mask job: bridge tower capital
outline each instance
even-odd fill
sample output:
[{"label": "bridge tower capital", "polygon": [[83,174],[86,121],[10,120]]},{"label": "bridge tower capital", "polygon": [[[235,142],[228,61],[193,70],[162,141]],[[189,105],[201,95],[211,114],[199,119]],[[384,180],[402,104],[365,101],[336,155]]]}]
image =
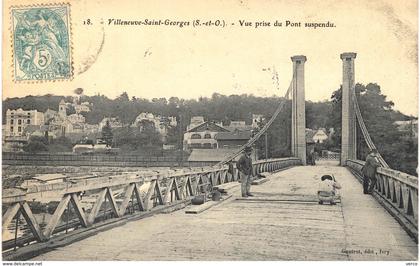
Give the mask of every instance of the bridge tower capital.
[{"label": "bridge tower capital", "polygon": [[351,52],[346,52],[341,54],[340,53],[340,57],[342,60],[349,59],[355,59],[357,55],[357,53]]},{"label": "bridge tower capital", "polygon": [[297,56],[292,56],[291,59],[293,62],[299,62],[297,61],[302,62],[306,62],[307,60],[306,56],[302,55],[295,55]]}]

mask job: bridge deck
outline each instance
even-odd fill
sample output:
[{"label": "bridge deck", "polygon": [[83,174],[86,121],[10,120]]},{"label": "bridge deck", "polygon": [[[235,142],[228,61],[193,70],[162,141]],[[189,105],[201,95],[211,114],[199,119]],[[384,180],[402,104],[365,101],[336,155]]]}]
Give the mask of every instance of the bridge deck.
[{"label": "bridge deck", "polygon": [[[417,245],[403,230],[394,218],[387,213],[371,196],[362,194],[361,185],[346,168],[328,165],[310,166],[292,168],[272,175],[270,181],[252,188],[256,197],[245,200],[230,199],[200,214],[185,214],[185,209],[169,214],[162,214],[129,223],[98,234],[86,239],[35,257],[33,260],[417,260]],[[317,204],[314,197],[320,175],[332,172],[344,188],[340,191],[343,202],[334,206]],[[239,196],[239,188],[236,184],[230,191]]]}]

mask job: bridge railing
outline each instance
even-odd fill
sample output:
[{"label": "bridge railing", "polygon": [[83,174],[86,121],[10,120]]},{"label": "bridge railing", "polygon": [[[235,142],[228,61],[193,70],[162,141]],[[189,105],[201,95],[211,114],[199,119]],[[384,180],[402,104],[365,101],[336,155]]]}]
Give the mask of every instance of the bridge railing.
[{"label": "bridge railing", "polygon": [[316,156],[316,160],[333,160],[337,161],[340,160],[340,153],[335,153],[331,154],[327,154]]},{"label": "bridge railing", "polygon": [[[379,167],[377,173],[377,181],[374,195],[379,202],[394,216],[408,233],[417,239],[418,237],[418,178],[414,176],[395,170],[387,168],[383,168]],[[363,182],[363,177],[361,170],[365,162],[358,160],[347,160],[347,165],[360,181]]]},{"label": "bridge railing", "polygon": [[[38,242],[47,241],[55,236],[69,231],[92,227],[99,226],[109,219],[117,221],[129,216],[143,215],[155,209],[163,209],[187,203],[193,196],[209,192],[214,186],[239,180],[239,173],[234,164],[215,167],[210,167],[179,172],[163,174],[140,175],[135,173],[75,180],[67,180],[61,183],[32,185],[25,190],[16,188],[3,190],[2,196],[3,212],[2,221],[3,251]],[[254,176],[264,172],[272,172],[283,168],[302,164],[298,158],[281,158],[254,162],[253,172]],[[25,219],[19,219],[20,215]]]}]

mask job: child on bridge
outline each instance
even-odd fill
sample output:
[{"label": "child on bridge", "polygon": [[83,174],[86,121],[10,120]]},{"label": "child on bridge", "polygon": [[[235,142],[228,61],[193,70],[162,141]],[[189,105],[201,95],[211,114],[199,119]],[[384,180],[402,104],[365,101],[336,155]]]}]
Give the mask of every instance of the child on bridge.
[{"label": "child on bridge", "polygon": [[331,205],[335,205],[335,200],[337,197],[336,189],[341,189],[341,185],[337,182],[336,183],[335,179],[333,175],[323,175],[321,178],[321,182],[319,183],[318,196],[319,204],[323,204],[323,202],[330,202]]}]

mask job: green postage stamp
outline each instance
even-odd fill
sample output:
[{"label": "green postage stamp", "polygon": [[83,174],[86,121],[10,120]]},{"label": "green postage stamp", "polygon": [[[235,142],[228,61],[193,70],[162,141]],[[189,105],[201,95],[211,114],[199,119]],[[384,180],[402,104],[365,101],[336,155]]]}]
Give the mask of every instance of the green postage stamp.
[{"label": "green postage stamp", "polygon": [[36,6],[16,6],[11,8],[12,26],[14,77],[14,81],[50,81],[68,79],[72,78],[72,66],[70,20],[70,4],[56,4],[58,5]]}]

